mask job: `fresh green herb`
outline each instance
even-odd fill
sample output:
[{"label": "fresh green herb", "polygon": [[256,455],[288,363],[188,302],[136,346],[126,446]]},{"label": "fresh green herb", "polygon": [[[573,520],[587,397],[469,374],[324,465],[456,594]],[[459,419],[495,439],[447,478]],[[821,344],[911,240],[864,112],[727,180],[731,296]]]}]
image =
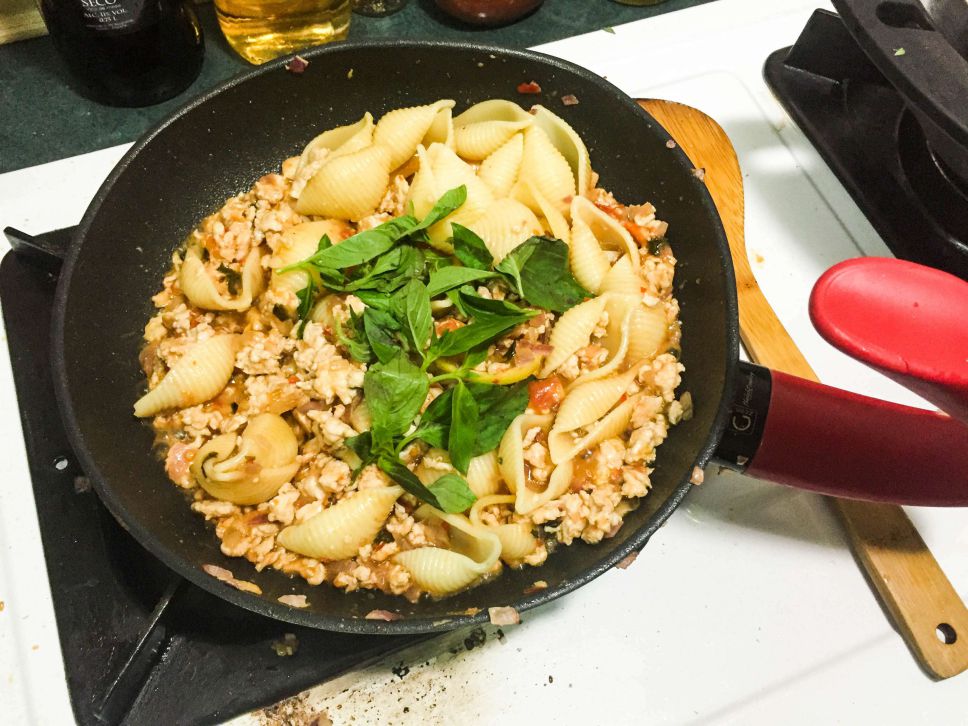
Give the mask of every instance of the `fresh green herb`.
[{"label": "fresh green herb", "polygon": [[483,241],[476,233],[457,223],[451,223],[455,256],[467,267],[483,270],[491,270],[493,263],[493,257]]},{"label": "fresh green herb", "polygon": [[537,311],[521,308],[507,301],[489,299],[478,295],[466,286],[460,290],[461,307],[471,320],[469,324],[445,333],[431,344],[426,360],[452,356],[469,351],[493,340],[512,328],[536,315]]},{"label": "fresh green herb", "polygon": [[510,278],[517,293],[530,304],[556,312],[563,312],[589,297],[590,293],[579,284],[570,271],[567,245],[560,240],[544,237],[532,237],[509,253],[495,269]]},{"label": "fresh green herb", "polygon": [[345,439],[345,445],[357,455],[365,465],[371,461],[372,441],[372,437],[371,432],[365,431],[355,436]]},{"label": "fresh green herb", "polygon": [[282,271],[304,265],[310,265],[320,268],[328,268],[339,270],[362,264],[389,250],[395,244],[414,230],[419,225],[415,217],[404,215],[387,221],[371,229],[355,234],[337,245],[331,245],[322,249],[306,260]]},{"label": "fresh green herb", "polygon": [[449,436],[449,431],[451,423],[451,403],[454,389],[450,388],[435,398],[422,414],[415,430],[408,438],[412,440],[419,439],[436,448],[446,449]]},{"label": "fresh green herb", "polygon": [[228,290],[231,295],[237,295],[240,288],[242,280],[241,274],[237,271],[229,267],[223,263],[220,263],[217,269],[224,277]]},{"label": "fresh green herb", "polygon": [[400,353],[401,348],[396,335],[400,330],[399,322],[389,313],[375,308],[366,308],[363,312],[363,327],[370,347],[377,358],[380,362],[387,363]]},{"label": "fresh green herb", "polygon": [[434,297],[454,288],[459,288],[471,282],[494,277],[495,273],[488,270],[470,268],[470,267],[451,266],[442,268],[430,274],[427,289],[430,297]]},{"label": "fresh green herb", "polygon": [[402,351],[387,363],[376,363],[368,369],[364,379],[364,394],[372,419],[372,434],[375,445],[388,445],[394,437],[401,435],[409,428],[419,412],[426,398],[429,387],[429,379],[421,369],[411,363]]},{"label": "fresh green herb", "polygon": [[410,281],[400,292],[404,300],[407,331],[416,351],[423,357],[424,351],[431,336],[433,322],[430,301],[431,297],[426,286],[420,281],[415,279]]},{"label": "fresh green herb", "polygon": [[649,241],[648,245],[649,255],[657,256],[662,253],[664,247],[668,245],[666,238],[660,237],[661,238],[656,238]]},{"label": "fresh green herb", "polygon": [[502,386],[471,382],[466,382],[466,387],[476,401],[478,412],[478,421],[476,425],[476,439],[471,455],[476,456],[494,450],[498,446],[505,432],[515,418],[526,410],[529,401],[528,380],[508,385]]},{"label": "fresh green herb", "polygon": [[350,327],[354,334],[350,335],[344,330],[343,325],[338,316],[334,316],[335,333],[338,343],[346,349],[352,358],[361,362],[368,363],[372,361],[374,353],[368,341],[365,329],[365,310],[363,315],[359,315],[350,308]]},{"label": "fresh green herb", "polygon": [[439,509],[449,513],[460,513],[465,511],[476,501],[476,497],[464,478],[454,473],[447,473],[427,487],[439,503]]},{"label": "fresh green herb", "polygon": [[615,34],[615,29],[610,26],[604,26],[602,29],[603,31],[611,34]]},{"label": "fresh green herb", "polygon": [[443,219],[465,203],[467,195],[467,191],[466,186],[461,185],[446,192],[441,196],[429,212],[420,223],[415,226],[412,232],[425,230]]},{"label": "fresh green herb", "polygon": [[453,466],[462,474],[466,474],[470,460],[473,455],[479,422],[479,411],[474,396],[463,382],[459,380],[453,390],[451,405],[451,423],[448,438],[448,449]]},{"label": "fresh green herb", "polygon": [[311,314],[314,303],[316,284],[313,276],[309,275],[306,286],[296,293],[299,304],[297,308],[297,313],[299,320],[297,334],[301,338]]}]

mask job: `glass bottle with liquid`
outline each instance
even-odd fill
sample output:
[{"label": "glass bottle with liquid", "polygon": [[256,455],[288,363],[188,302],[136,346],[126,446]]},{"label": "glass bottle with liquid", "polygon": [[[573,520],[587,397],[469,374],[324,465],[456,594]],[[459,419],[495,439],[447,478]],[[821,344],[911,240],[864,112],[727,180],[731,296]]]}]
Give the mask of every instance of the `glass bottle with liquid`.
[{"label": "glass bottle with liquid", "polygon": [[82,94],[98,102],[110,105],[131,107],[151,105],[172,97],[188,87],[200,72],[204,54],[202,32],[191,0],[40,0],[40,8],[56,51],[62,57]]},{"label": "glass bottle with liquid", "polygon": [[231,47],[248,62],[257,64],[313,46],[345,38],[348,32],[352,8],[351,0],[215,0],[214,5],[221,30]]}]

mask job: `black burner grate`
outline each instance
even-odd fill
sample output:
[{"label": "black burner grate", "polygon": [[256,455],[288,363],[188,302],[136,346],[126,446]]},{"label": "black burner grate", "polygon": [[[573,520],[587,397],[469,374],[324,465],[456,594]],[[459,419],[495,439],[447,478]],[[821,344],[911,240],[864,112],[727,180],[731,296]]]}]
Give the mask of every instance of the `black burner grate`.
[{"label": "black burner grate", "polygon": [[[59,252],[66,248],[72,230],[63,230],[34,238],[7,229],[12,244],[22,252],[7,254],[0,263],[0,294],[49,579],[72,705],[79,724],[194,724],[218,722],[277,701],[428,636],[355,636],[292,626],[239,609],[180,580],[130,537],[102,506],[75,463],[60,422],[49,367],[49,334]],[[280,656],[276,650],[294,642],[298,644],[293,656]]]},{"label": "black burner grate", "polygon": [[773,52],[766,61],[763,75],[772,90],[846,188],[895,256],[939,268],[968,280],[968,230],[961,221],[968,218],[968,195],[949,179],[945,167],[932,155],[921,129],[901,97],[853,40],[838,15],[817,9],[794,46]]}]

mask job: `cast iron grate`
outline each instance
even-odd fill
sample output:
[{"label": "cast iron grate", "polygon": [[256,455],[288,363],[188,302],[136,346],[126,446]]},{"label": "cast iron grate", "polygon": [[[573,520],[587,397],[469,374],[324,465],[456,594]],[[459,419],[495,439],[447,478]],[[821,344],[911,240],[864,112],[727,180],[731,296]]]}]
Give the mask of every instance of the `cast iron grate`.
[{"label": "cast iron grate", "polygon": [[857,203],[895,256],[936,267],[968,280],[968,228],[962,222],[968,218],[968,197],[930,150],[921,128],[897,91],[859,48],[837,14],[817,9],[793,47],[776,50],[767,60],[763,72],[769,86]]},{"label": "cast iron grate", "polygon": [[[49,367],[49,332],[59,260],[71,237],[70,229],[32,237],[8,228],[5,232],[15,250],[0,261],[0,295],[45,556],[71,701],[78,724],[211,724],[272,703],[429,636],[363,636],[333,633],[289,625],[242,610],[182,581],[131,538],[103,507],[74,461],[58,413]],[[299,644],[293,656],[278,656],[274,643],[283,643],[289,632]]]}]

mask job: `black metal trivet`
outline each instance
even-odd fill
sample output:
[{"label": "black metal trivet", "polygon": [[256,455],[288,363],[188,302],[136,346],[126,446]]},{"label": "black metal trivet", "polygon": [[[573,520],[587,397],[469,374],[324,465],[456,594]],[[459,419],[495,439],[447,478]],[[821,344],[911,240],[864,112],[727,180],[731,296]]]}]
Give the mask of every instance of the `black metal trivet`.
[{"label": "black metal trivet", "polygon": [[840,180],[895,256],[939,268],[968,280],[968,195],[930,152],[922,130],[901,97],[854,41],[838,15],[824,10],[815,11],[794,46],[774,51],[765,62],[764,77],[777,97]]},{"label": "black metal trivet", "polygon": [[[49,331],[60,256],[69,242],[72,229],[33,237],[8,229],[6,234],[16,249],[0,261],[0,296],[50,584],[72,707],[79,724],[198,724],[218,722],[275,702],[428,636],[364,636],[333,633],[289,625],[242,610],[184,582],[152,556],[118,525],[96,497],[74,460],[61,424],[51,381]],[[296,643],[293,656],[278,655]]]}]

